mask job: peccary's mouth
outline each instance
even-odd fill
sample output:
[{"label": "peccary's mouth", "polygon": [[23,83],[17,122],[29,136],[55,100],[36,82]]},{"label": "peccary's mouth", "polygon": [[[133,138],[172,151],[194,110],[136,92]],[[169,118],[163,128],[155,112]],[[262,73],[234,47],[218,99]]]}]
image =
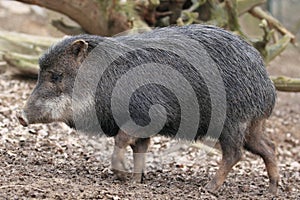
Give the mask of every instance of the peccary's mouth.
[{"label": "peccary's mouth", "polygon": [[25,114],[24,111],[19,111],[16,115],[17,118],[19,122],[22,126],[27,127],[28,125],[29,124]]}]

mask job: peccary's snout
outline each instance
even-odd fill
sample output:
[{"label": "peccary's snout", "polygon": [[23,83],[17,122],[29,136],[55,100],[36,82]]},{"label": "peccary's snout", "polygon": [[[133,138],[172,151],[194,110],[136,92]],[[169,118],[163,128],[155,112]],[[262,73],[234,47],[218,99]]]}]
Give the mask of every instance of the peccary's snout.
[{"label": "peccary's snout", "polygon": [[23,111],[19,111],[16,116],[19,121],[20,124],[25,127],[28,126],[29,122],[28,124],[28,120],[24,111],[22,110]]}]

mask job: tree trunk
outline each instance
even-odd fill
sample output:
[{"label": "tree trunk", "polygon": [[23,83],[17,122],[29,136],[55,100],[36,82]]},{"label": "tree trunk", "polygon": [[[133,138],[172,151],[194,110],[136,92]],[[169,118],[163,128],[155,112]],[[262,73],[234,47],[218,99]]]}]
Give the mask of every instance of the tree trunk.
[{"label": "tree trunk", "polygon": [[[29,4],[33,4],[62,13],[69,17],[79,24],[85,32],[98,35],[105,36],[111,36],[126,30],[130,29],[135,22],[140,22],[139,25],[146,26],[146,24],[141,22],[140,18],[135,12],[133,6],[127,5],[122,5],[116,0],[110,0],[112,1],[104,0],[62,0],[58,1],[50,0],[17,0],[17,1]],[[69,34],[72,30],[66,30],[66,27],[64,27],[65,32]],[[133,19],[129,19],[130,16]],[[73,30],[73,27],[69,28]],[[58,24],[61,26],[61,23]]]}]

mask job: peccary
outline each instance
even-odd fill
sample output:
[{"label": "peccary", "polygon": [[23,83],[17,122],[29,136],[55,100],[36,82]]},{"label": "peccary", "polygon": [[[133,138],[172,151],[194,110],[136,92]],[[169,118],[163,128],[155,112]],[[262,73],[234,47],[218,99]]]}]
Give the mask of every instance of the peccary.
[{"label": "peccary", "polygon": [[[209,191],[215,191],[221,186],[232,167],[241,159],[243,148],[263,158],[270,179],[269,192],[276,193],[278,185],[279,177],[274,144],[264,134],[263,128],[266,120],[271,114],[275,103],[276,95],[274,86],[267,73],[262,59],[257,50],[242,39],[227,31],[213,26],[201,25],[189,25],[191,26],[159,28],[149,32],[133,35],[110,38],[88,35],[79,35],[66,38],[52,47],[39,60],[40,70],[37,84],[23,110],[18,116],[20,123],[25,126],[35,123],[49,123],[55,121],[64,122],[71,127],[88,132],[98,132],[115,138],[115,146],[112,158],[112,168],[118,171],[124,170],[124,153],[127,146],[132,148],[134,155],[134,180],[141,181],[145,163],[145,157],[150,141],[150,136],[157,134],[185,140],[198,140],[208,137],[218,139],[222,150],[222,159],[216,174],[206,187]],[[144,128],[153,122],[153,128]],[[93,89],[89,88],[89,83],[94,84]],[[136,71],[135,76],[130,74]]]}]

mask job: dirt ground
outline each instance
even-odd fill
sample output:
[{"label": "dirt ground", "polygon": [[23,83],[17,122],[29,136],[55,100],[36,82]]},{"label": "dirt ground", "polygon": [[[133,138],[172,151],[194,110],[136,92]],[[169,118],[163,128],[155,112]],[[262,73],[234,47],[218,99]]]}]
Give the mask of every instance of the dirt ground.
[{"label": "dirt ground", "polygon": [[[177,141],[159,137],[153,138],[147,160],[145,183],[141,184],[134,184],[129,181],[120,181],[115,178],[110,168],[110,157],[113,149],[113,139],[103,137],[91,136],[73,131],[63,124],[57,123],[46,125],[33,125],[27,128],[20,126],[15,117],[16,110],[21,108],[35,85],[35,81],[19,79],[0,73],[0,199],[142,199],[300,199],[300,93],[286,93],[278,92],[278,98],[273,114],[267,123],[266,134],[276,142],[278,151],[278,156],[281,180],[278,195],[274,197],[268,194],[268,178],[262,159],[247,152],[244,157],[234,168],[219,191],[215,194],[208,193],[203,188],[215,172],[221,156],[219,152],[215,151],[208,154],[203,154],[203,149],[187,144],[181,143],[179,149],[168,151],[172,146],[177,145]],[[291,47],[272,63],[268,69],[271,75],[284,75],[300,77],[300,61],[299,50]],[[128,149],[128,166],[132,160]]]}]

